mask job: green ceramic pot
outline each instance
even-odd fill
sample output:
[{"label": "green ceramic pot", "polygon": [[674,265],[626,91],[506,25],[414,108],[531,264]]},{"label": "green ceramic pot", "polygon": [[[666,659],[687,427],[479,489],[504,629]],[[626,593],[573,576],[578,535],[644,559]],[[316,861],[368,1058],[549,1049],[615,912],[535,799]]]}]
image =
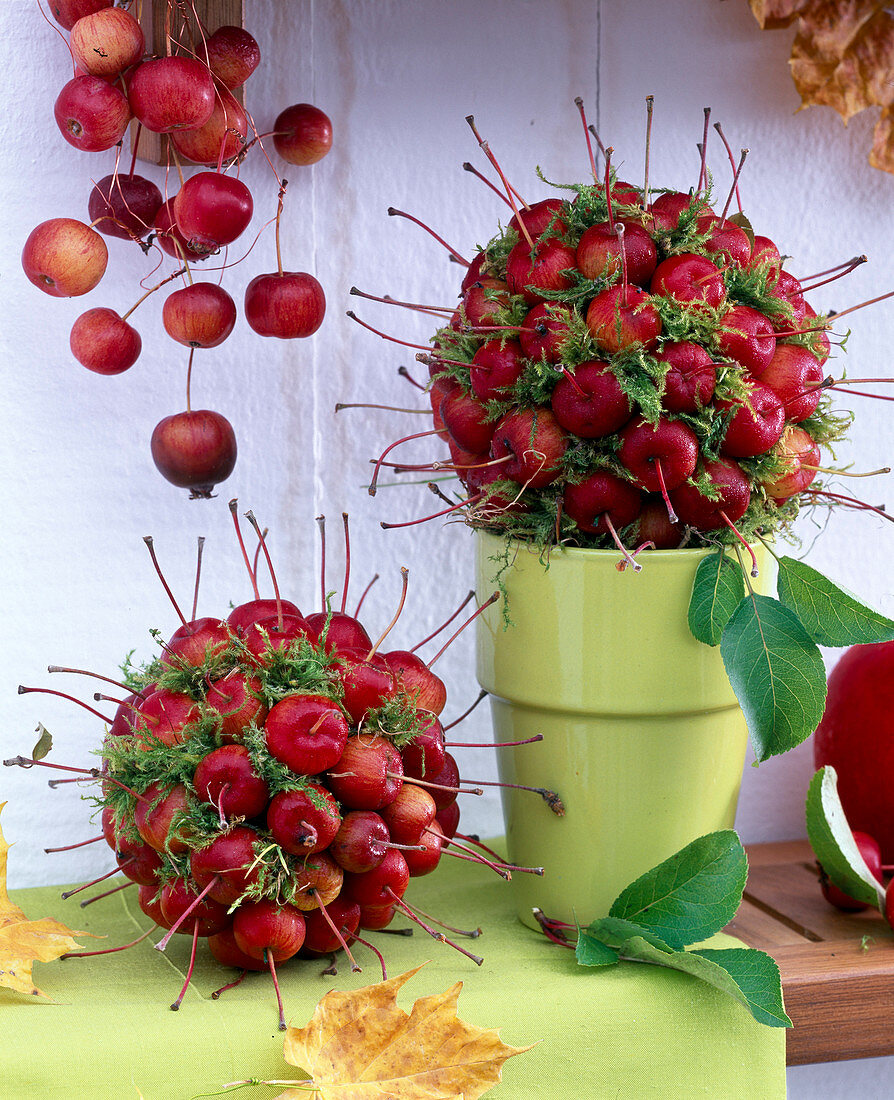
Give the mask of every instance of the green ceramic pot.
[{"label": "green ceramic pot", "polygon": [[[618,571],[616,550],[553,550],[546,569],[537,552],[510,541],[510,566],[500,575],[512,624],[505,628],[499,602],[477,620],[477,675],[490,695],[496,741],[516,741],[543,734],[542,742],[497,750],[502,781],[557,790],[565,806],[565,816],[556,816],[536,793],[502,790],[509,859],[516,864],[545,867],[544,877],[515,873],[511,884],[520,919],[533,927],[532,906],[560,919],[585,922],[605,914],[624,886],[698,836],[733,825],[747,742],[746,724],[726,675],[718,649],[698,643],[688,631],[687,613],[696,567],[711,550],[652,551],[644,554],[642,572]],[[508,542],[480,531],[477,535],[477,583],[479,600],[491,595]],[[765,555],[759,555],[762,588],[766,587]]]}]

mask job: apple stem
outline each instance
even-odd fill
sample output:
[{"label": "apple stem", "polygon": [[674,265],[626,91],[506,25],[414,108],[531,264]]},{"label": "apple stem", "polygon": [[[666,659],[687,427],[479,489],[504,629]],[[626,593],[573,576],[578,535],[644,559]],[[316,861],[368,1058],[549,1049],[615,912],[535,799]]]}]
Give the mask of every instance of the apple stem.
[{"label": "apple stem", "polygon": [[397,373],[408,381],[412,385],[423,392],[426,392],[425,387],[412,377],[405,365],[398,368]]},{"label": "apple stem", "polygon": [[63,666],[51,665],[47,667],[47,673],[69,673],[87,676],[113,685],[118,687],[125,691],[142,697],[142,692],[132,691],[131,687],[125,683],[97,673],[89,670]]},{"label": "apple stem", "polygon": [[827,474],[845,477],[860,478],[870,477],[890,473],[892,467],[885,467],[874,470],[859,473],[847,470],[826,467],[807,464],[802,462],[800,468]]},{"label": "apple stem", "polygon": [[[210,890],[220,881],[220,876],[215,874],[201,892],[190,904],[170,927],[162,938],[153,946],[157,950],[163,952],[171,938],[190,915],[195,914],[196,910]],[[196,913],[195,920],[197,926],[199,918]]]},{"label": "apple stem", "polygon": [[606,152],[605,147],[594,126],[591,123],[588,127],[588,130],[596,140],[599,149],[604,158]]},{"label": "apple stem", "polygon": [[238,977],[234,980],[217,989],[210,994],[210,999],[218,999],[223,993],[240,985],[245,979],[249,972],[247,969],[242,969]]},{"label": "apple stem", "polygon": [[[476,938],[480,937],[483,930],[479,927],[473,930],[460,929],[449,925],[425,911],[421,909],[417,904],[405,903],[416,913],[442,928],[459,935],[469,938]],[[425,850],[424,845],[421,850]]]},{"label": "apple stem", "polygon": [[387,971],[385,962],[381,953],[372,943],[355,933],[354,932],[352,939],[357,942],[362,944],[369,949],[375,954],[379,961],[382,973],[382,980],[387,982]]},{"label": "apple stem", "polygon": [[376,485],[379,473],[382,463],[387,455],[400,444],[414,439],[428,437],[439,434],[439,429],[433,429],[409,435],[401,438],[390,444],[380,456],[376,464],[368,490],[370,496],[376,496]]},{"label": "apple stem", "polygon": [[[143,540],[149,551],[150,557],[153,565],[165,591],[184,627],[188,628],[189,626],[160,568],[154,548],[154,540],[152,536],[144,536]],[[192,355],[189,356],[191,361]]]},{"label": "apple stem", "polygon": [[384,404],[366,403],[336,403],[334,410],[337,413],[345,409],[358,408],[376,409],[401,413],[430,415],[430,410],[414,408],[389,406]]},{"label": "apple stem", "polygon": [[474,863],[485,866],[491,869],[506,881],[511,881],[511,873],[477,854],[466,854],[465,852],[455,851],[451,848],[445,845],[442,849],[442,854],[461,860]]},{"label": "apple stem", "polygon": [[309,891],[310,895],[316,899],[318,907],[324,919],[338,940],[344,950],[346,955],[350,962],[352,973],[359,973],[362,969],[357,963],[342,933],[336,926],[328,912],[319,893],[315,888]]},{"label": "apple stem", "polygon": [[523,208],[529,208],[529,204],[523,200],[517,191],[508,182],[495,156],[491,151],[488,143],[482,139],[476,127],[473,115],[468,115],[465,120],[470,127],[480,147],[496,171],[505,189],[509,203],[512,208],[520,229],[532,252],[534,251],[535,246],[513,197],[517,196]]},{"label": "apple stem", "polygon": [[720,216],[721,225],[726,218],[727,213],[734,194],[737,193],[737,184],[747,156],[750,151],[746,148],[742,148],[739,163],[734,172],[733,183],[728,195]]},{"label": "apple stem", "polygon": [[356,286],[352,286],[348,292],[353,296],[357,296],[367,300],[398,306],[432,315],[438,315],[450,318],[456,310],[446,306],[441,307],[408,302],[396,299],[388,295],[382,296],[376,296],[360,290]]},{"label": "apple stem", "polygon": [[444,836],[444,844],[454,846],[467,853],[474,858],[481,860],[497,871],[500,867],[507,872],[516,871],[523,873],[530,873],[542,876],[544,873],[544,867],[532,868],[510,864],[498,857],[494,863],[485,859],[472,849],[463,844],[458,842],[455,838],[451,838]]},{"label": "apple stem", "polygon": [[232,516],[236,532],[237,539],[250,580],[253,591],[254,597],[257,601],[260,597],[257,584],[256,573],[253,569],[249,561],[240,526],[237,512],[238,502],[236,498],[232,498],[229,502],[228,506]]},{"label": "apple stem", "polygon": [[457,832],[455,836],[492,856],[497,862],[502,861],[502,856],[480,840],[480,836],[469,834],[465,834]]},{"label": "apple stem", "polygon": [[500,597],[500,592],[496,590],[487,600],[483,602],[473,614],[468,618],[448,640],[436,654],[427,663],[426,667],[430,670],[433,665],[442,655],[451,644],[478,616],[484,612],[486,608],[495,603]]},{"label": "apple stem", "polygon": [[427,346],[411,342],[403,341],[395,337],[389,335],[375,328],[359,318],[356,315],[353,311],[346,311],[346,315],[360,325],[383,339],[404,346],[427,352],[431,349]]},{"label": "apple stem", "polygon": [[457,262],[466,267],[470,267],[470,262],[464,258],[457,250],[450,245],[432,229],[419,219],[401,210],[389,206],[387,212],[389,216],[398,216],[406,219],[417,225],[428,233],[443,246],[454,258]]},{"label": "apple stem", "polygon": [[644,210],[648,210],[649,206],[649,177],[651,136],[653,116],[654,99],[654,95],[647,95],[646,100],[647,121],[646,132],[644,175],[643,202]]},{"label": "apple stem", "polygon": [[408,590],[408,579],[409,571],[406,567],[402,566],[400,570],[402,578],[402,587],[398,607],[392,619],[384,631],[372,647],[364,660],[369,662],[376,653],[385,639],[396,624],[402,612],[405,602]]},{"label": "apple stem", "polygon": [[837,383],[826,388],[837,390],[835,392],[843,392],[851,395],[877,399],[885,401],[894,401],[894,397],[886,395],[875,394],[863,391],[846,389],[842,389],[840,385]]},{"label": "apple stem", "polygon": [[894,522],[894,517],[885,512],[884,508],[873,506],[861,500],[842,494],[838,494],[825,490],[807,488],[802,490],[802,494],[817,497],[823,497],[838,501],[847,506],[873,512],[890,522]]},{"label": "apple stem", "polygon": [[98,901],[136,885],[134,881],[128,881],[100,894],[80,902],[80,907],[84,908]]},{"label": "apple stem", "polygon": [[567,926],[560,922],[556,922],[545,916],[540,908],[534,907],[532,911],[535,918],[540,925],[542,931],[548,940],[557,945],[569,949],[573,949],[575,945],[569,942],[564,936],[562,929]]},{"label": "apple stem", "polygon": [[865,307],[890,298],[894,295],[894,289],[876,297],[849,307],[843,311],[838,311],[831,315],[836,321],[841,317]]},{"label": "apple stem", "polygon": [[[345,611],[350,577],[351,559],[351,555],[348,513],[344,512],[342,514],[344,535],[345,557],[345,569],[342,600],[340,610],[343,614]],[[338,405],[335,410],[338,411]]]},{"label": "apple stem", "polygon": [[626,226],[621,222],[617,222],[614,228],[614,231],[619,241],[622,272],[622,281],[623,289],[621,301],[621,305],[625,308],[629,308],[629,293],[628,268],[626,255],[625,236]]},{"label": "apple stem", "polygon": [[326,586],[326,524],[325,515],[320,514],[316,518],[316,522],[320,533],[321,555],[320,583],[321,585],[321,610],[326,611],[328,606]]},{"label": "apple stem", "polygon": [[244,514],[258,535],[260,547],[264,554],[273,585],[277,611],[277,630],[281,633],[283,629],[283,618],[282,603],[278,584],[270,555],[266,543],[265,535],[261,530],[253,512],[250,510]]},{"label": "apple stem", "polygon": [[[427,789],[440,790],[451,793],[455,795],[464,794],[469,794],[478,796],[482,796],[484,792],[479,788],[469,788],[455,787],[430,781],[423,780],[415,777],[408,777],[404,776],[404,781],[409,784],[417,785]],[[399,774],[386,771],[386,777],[393,779],[399,779],[403,777]]]},{"label": "apple stem", "polygon": [[103,833],[84,841],[64,846],[52,848],[44,848],[46,854],[71,850],[95,843],[105,838]]},{"label": "apple stem", "polygon": [[198,536],[197,545],[197,559],[194,595],[191,616],[192,620],[195,620],[197,615],[197,607],[201,573],[202,557],[205,540],[205,536]]},{"label": "apple stem", "polygon": [[448,515],[465,507],[478,503],[484,496],[483,491],[437,512],[414,520],[397,523],[390,523],[380,520],[380,526],[386,530],[401,528],[417,525]]},{"label": "apple stem", "polygon": [[599,180],[597,167],[591,141],[582,97],[578,96],[573,101],[578,109],[583,127],[587,150],[591,171],[593,176],[594,184],[598,184]]},{"label": "apple stem", "polygon": [[194,921],[192,939],[191,952],[187,971],[183,985],[177,998],[170,1006],[172,1011],[178,1011],[185,996],[186,991],[190,983],[194,968],[197,948],[199,924],[199,920],[197,916]]},{"label": "apple stem", "polygon": [[592,396],[586,393],[577,382],[573,374],[564,366],[560,366],[560,370],[569,383],[583,400],[586,400]]},{"label": "apple stem", "polygon": [[499,190],[499,189],[469,162],[463,162],[462,169],[474,175],[497,195],[505,204],[511,208],[511,204],[504,193]]},{"label": "apple stem", "polygon": [[455,943],[440,932],[436,931],[429,925],[386,884],[385,891],[391,897],[393,902],[404,912],[407,917],[417,924],[433,938],[439,942],[447,944],[479,965],[483,964],[483,958],[472,953]]},{"label": "apple stem", "polygon": [[275,243],[277,263],[277,271],[279,276],[283,276],[283,268],[281,252],[280,233],[281,216],[283,208],[285,191],[288,183],[287,179],[282,179],[279,188],[277,210],[275,218]]},{"label": "apple stem", "polygon": [[469,602],[473,598],[475,594],[474,590],[470,590],[457,608],[446,621],[428,636],[411,648],[409,652],[414,653],[444,630],[460,613]]},{"label": "apple stem", "polygon": [[662,497],[666,506],[669,520],[673,524],[678,523],[678,517],[673,508],[666,485],[660,458],[656,457],[653,461]]},{"label": "apple stem", "polygon": [[219,819],[219,823],[221,830],[225,830],[228,824],[227,819],[223,810],[223,800],[230,787],[230,783],[224,783],[221,788],[215,805],[218,811]]},{"label": "apple stem", "polygon": [[[736,162],[730,145],[723,131],[720,123],[715,123],[714,128],[720,137],[726,151],[732,169],[734,174],[733,187],[736,197],[739,213],[742,213],[742,204],[738,186],[738,175],[736,171]],[[727,209],[725,208],[722,217],[724,217]],[[729,199],[726,205],[729,206]]]},{"label": "apple stem", "polygon": [[[542,734],[538,734],[526,739],[516,741],[504,742],[473,743],[455,742],[445,742],[445,747],[450,748],[459,748],[463,747],[476,748],[491,748],[516,747],[538,742],[545,740]],[[486,696],[487,692],[482,692],[473,707],[477,705],[478,701]],[[443,728],[445,732],[455,724],[455,722]]]},{"label": "apple stem", "polygon": [[553,813],[560,817],[565,816],[565,809],[563,801],[557,792],[545,788],[529,786],[513,783],[494,781],[466,780],[480,785],[513,789],[526,791],[540,795]]},{"label": "apple stem", "polygon": [[[73,952],[68,952],[60,956],[60,959],[65,959],[89,957],[122,951],[137,945],[150,936],[159,926],[156,924],[136,939],[127,944],[116,947],[97,950],[93,951]],[[129,883],[126,885],[133,885],[133,883]]]},{"label": "apple stem", "polygon": [[701,154],[700,169],[696,191],[696,195],[706,187],[707,181],[707,168],[706,164],[707,148],[707,142],[709,131],[709,123],[711,111],[710,106],[703,109],[704,115],[704,124],[702,142],[698,147]]},{"label": "apple stem", "polygon": [[[415,356],[415,360],[429,367],[442,365],[450,365],[471,369],[472,363],[455,360],[445,358],[440,355],[432,355],[431,353],[420,352]],[[476,365],[475,369],[483,369]]]},{"label": "apple stem", "polygon": [[121,319],[125,321],[136,309],[147,298],[166,284],[187,272],[188,268],[185,266],[176,271],[148,290],[122,315]]},{"label": "apple stem", "polygon": [[71,897],[118,874],[127,865],[134,860],[132,856],[106,873],[80,886],[68,891],[62,892],[60,896],[62,900],[66,900]]},{"label": "apple stem", "polygon": [[601,517],[607,528],[612,539],[622,554],[625,563],[631,566],[636,574],[642,570],[642,565],[636,561],[629,551],[622,542],[611,520],[608,512],[603,512]]},{"label": "apple stem", "polygon": [[759,574],[759,570],[756,557],[753,549],[740,533],[736,527],[723,510],[719,510],[719,514],[726,525],[733,533],[737,540],[743,546],[750,556],[752,563],[751,576],[756,578]]},{"label": "apple stem", "polygon": [[278,979],[275,967],[273,954],[268,947],[263,954],[271,975],[278,1007],[279,1017],[279,1022],[278,1026],[280,1031],[287,1031],[287,1025],[285,1019],[283,1003]]},{"label": "apple stem", "polygon": [[803,285],[814,279],[819,278],[854,264],[859,257],[854,257],[849,260],[843,262],[831,268],[803,277],[799,280]]},{"label": "apple stem", "polygon": [[610,232],[615,232],[615,225],[611,192],[611,181],[610,176],[611,160],[614,150],[610,145],[604,152],[605,160],[604,186],[607,209],[607,218]]},{"label": "apple stem", "polygon": [[357,618],[364,601],[368,593],[372,587],[380,577],[380,573],[376,573],[366,586],[354,611],[354,617]]},{"label": "apple stem", "polygon": [[22,685],[18,685],[18,694],[38,693],[52,695],[65,699],[78,705],[100,719],[106,724],[111,725],[112,720],[108,718],[95,709],[70,694],[52,689],[40,687],[27,687]]},{"label": "apple stem", "polygon": [[840,270],[830,274],[825,278],[820,281],[808,286],[802,284],[800,292],[794,291],[785,297],[791,297],[798,293],[804,294],[812,292],[820,287],[836,280],[849,274],[863,263],[867,262],[868,258],[865,254],[854,258]]}]

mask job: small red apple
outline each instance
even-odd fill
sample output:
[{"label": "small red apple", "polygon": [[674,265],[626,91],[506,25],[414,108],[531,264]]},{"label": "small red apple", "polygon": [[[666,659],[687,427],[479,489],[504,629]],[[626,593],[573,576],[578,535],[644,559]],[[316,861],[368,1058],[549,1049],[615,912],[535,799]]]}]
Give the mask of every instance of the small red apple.
[{"label": "small red apple", "polygon": [[315,277],[305,272],[274,272],[257,276],[249,282],[245,292],[244,309],[246,319],[251,328],[260,335],[288,339],[308,337],[317,331],[324,319],[326,304],[323,289]]},{"label": "small red apple", "polygon": [[28,279],[46,293],[58,297],[72,297],[87,293],[99,283],[105,273],[108,257],[107,246],[98,232],[81,222],[68,218],[56,218],[40,223],[28,236],[22,251],[22,266]]},{"label": "small red apple", "polygon": [[310,165],[322,159],[330,150],[332,143],[332,125],[328,116],[318,108],[308,103],[300,103],[288,107],[278,115],[273,127],[273,143],[278,154],[289,163],[297,165]]}]

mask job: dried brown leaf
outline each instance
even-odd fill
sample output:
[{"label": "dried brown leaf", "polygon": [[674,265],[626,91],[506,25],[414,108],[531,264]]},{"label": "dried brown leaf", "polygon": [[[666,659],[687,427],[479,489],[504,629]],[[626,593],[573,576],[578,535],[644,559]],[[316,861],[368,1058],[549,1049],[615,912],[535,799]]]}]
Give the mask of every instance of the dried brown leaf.
[{"label": "dried brown leaf", "polygon": [[[797,16],[797,33],[793,43],[790,64],[793,79],[802,101],[802,106],[823,105],[835,109],[846,122],[861,110],[876,106],[886,109],[894,105],[894,6],[886,0],[750,0],[752,10],[759,24],[767,28],[786,26]],[[890,122],[882,113],[869,162],[891,172]]]},{"label": "dried brown leaf", "polygon": [[[79,935],[53,919],[28,920],[24,912],[9,899],[7,891],[7,855],[9,847],[0,828],[0,986],[36,996],[47,996],[33,985],[32,964],[36,961],[49,962],[79,946],[73,937]],[[0,804],[0,812],[6,803]]]},{"label": "dried brown leaf", "polygon": [[873,144],[870,154],[870,164],[874,167],[890,172],[894,172],[894,109],[890,108],[883,111],[875,128]]},{"label": "dried brown leaf", "polygon": [[422,968],[418,967],[402,975],[351,993],[333,991],[323,996],[306,1028],[289,1028],[284,1045],[285,1060],[310,1074],[311,1080],[299,1089],[288,1089],[276,1100],[306,1100],[309,1095],[325,1100],[476,1100],[500,1080],[503,1064],[509,1058],[530,1048],[515,1048],[502,1043],[496,1030],[479,1028],[461,1021],[455,1013],[462,982],[445,992],[417,999],[409,1014],[398,1007],[396,997],[400,988]]}]

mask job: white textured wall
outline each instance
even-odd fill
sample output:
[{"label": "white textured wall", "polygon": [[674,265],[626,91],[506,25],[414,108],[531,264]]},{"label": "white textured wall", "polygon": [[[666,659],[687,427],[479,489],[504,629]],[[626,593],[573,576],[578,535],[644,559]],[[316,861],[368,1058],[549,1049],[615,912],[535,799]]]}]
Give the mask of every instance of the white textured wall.
[{"label": "white textured wall", "polygon": [[[394,643],[411,645],[447,616],[471,584],[470,538],[460,525],[382,532],[378,520],[406,520],[438,505],[423,488],[381,492],[373,502],[362,489],[370,458],[402,429],[419,431],[425,420],[385,413],[331,412],[337,400],[413,401],[414,392],[395,372],[413,356],[362,331],[343,315],[348,308],[408,340],[426,340],[428,324],[414,315],[349,297],[349,286],[419,301],[450,302],[458,286],[458,270],[419,229],[385,214],[389,204],[417,214],[468,254],[494,231],[502,204],[459,167],[465,159],[484,166],[463,116],[473,112],[511,178],[530,201],[550,193],[533,175],[536,164],[557,181],[583,179],[588,167],[573,96],[582,95],[597,126],[632,181],[641,178],[645,95],[656,95],[651,181],[685,189],[695,182],[703,106],[711,105],[735,148],[751,148],[741,190],[755,230],[777,240],[796,274],[809,274],[865,250],[872,263],[810,299],[819,310],[844,307],[894,287],[891,216],[894,180],[866,164],[873,119],[857,117],[846,130],[827,108],[801,112],[786,66],[792,31],[759,32],[744,1],[453,0],[250,1],[245,22],[262,46],[263,66],[247,86],[248,104],[262,129],[289,103],[310,100],[331,114],[336,132],[333,153],[312,169],[285,168],[290,182],[283,229],[285,266],[313,271],[325,286],[330,311],[312,340],[287,343],[257,338],[242,321],[224,346],[197,356],[193,400],[228,415],[240,441],[236,471],[213,502],[192,502],[157,476],[149,455],[148,438],[156,420],[183,407],[186,353],[161,330],[161,294],[133,315],[145,343],[138,365],[117,379],[91,375],[70,358],[67,333],[76,315],[93,304],[127,310],[149,265],[137,250],[112,240],[108,277],[86,300],[51,300],[26,282],[19,267],[20,246],[33,225],[51,216],[84,216],[89,181],[111,171],[112,154],[79,154],[56,133],[51,106],[70,69],[63,41],[41,20],[31,0],[5,0],[0,9],[5,110],[0,115],[2,242],[3,483],[0,573],[5,583],[0,736],[3,757],[29,750],[38,720],[54,732],[55,758],[85,764],[99,737],[95,720],[59,700],[14,694],[18,682],[63,687],[73,678],[46,676],[47,663],[76,664],[111,673],[129,648],[150,654],[149,627],[172,631],[177,621],[149,565],[141,535],[152,533],[174,590],[189,602],[197,534],[208,536],[200,614],[220,613],[248,595],[225,502],[234,495],[268,527],[282,585],[303,606],[317,602],[319,558],[314,515],[326,512],[333,535],[329,587],[338,587],[340,511],[348,509],[354,526],[354,595],[376,570],[382,574],[363,615],[373,629],[387,622],[398,597],[400,565],[411,568],[410,599]],[[86,809],[71,785],[49,792],[42,773],[11,770],[0,773],[13,885],[73,879],[105,870],[108,859],[97,849],[46,857],[41,848],[89,836]],[[810,552],[811,563],[894,614],[890,561],[893,535],[880,520],[836,515]],[[802,835],[802,799],[812,766],[809,745],[745,774],[738,827],[745,841]],[[853,316],[847,363],[851,373],[889,373],[892,306],[886,303]],[[889,405],[862,401],[852,441],[838,456],[862,469],[890,462]],[[476,695],[469,638],[438,666],[449,687],[448,715],[458,713]],[[275,265],[271,231],[224,281],[238,300],[248,278]],[[244,173],[256,197],[255,231],[275,212],[275,181],[260,159]],[[499,830],[498,800],[490,797],[465,810],[470,829]],[[861,1097],[871,1096],[887,1062],[860,1066]],[[793,1087],[817,1094],[814,1069],[792,1074]],[[494,769],[484,750],[465,769],[481,778]],[[875,503],[891,496],[884,484],[863,482],[862,489]],[[720,182],[729,178],[716,141],[711,160]],[[486,735],[485,708],[464,729]]]}]

